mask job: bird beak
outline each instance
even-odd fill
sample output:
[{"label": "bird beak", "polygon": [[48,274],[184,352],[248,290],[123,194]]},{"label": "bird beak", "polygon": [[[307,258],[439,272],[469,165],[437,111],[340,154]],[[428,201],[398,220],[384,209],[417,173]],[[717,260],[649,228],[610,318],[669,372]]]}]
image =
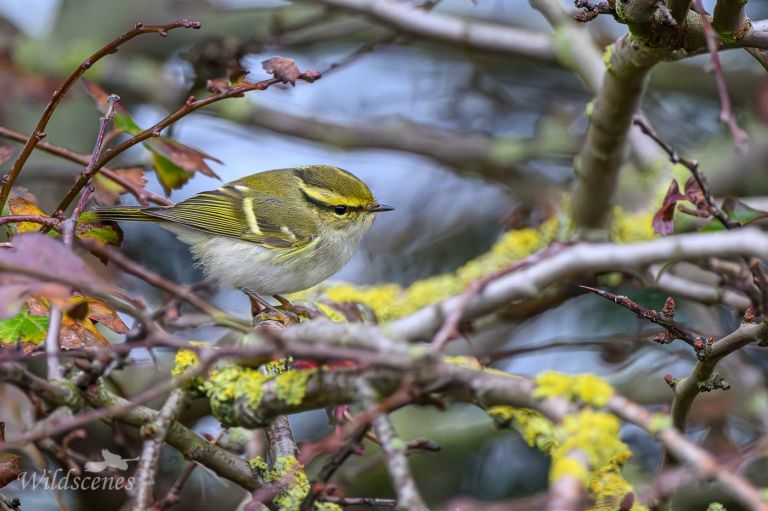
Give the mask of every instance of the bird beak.
[{"label": "bird beak", "polygon": [[370,212],[383,212],[390,211],[394,210],[394,208],[390,206],[385,205],[376,203],[376,204],[371,205],[368,210]]}]

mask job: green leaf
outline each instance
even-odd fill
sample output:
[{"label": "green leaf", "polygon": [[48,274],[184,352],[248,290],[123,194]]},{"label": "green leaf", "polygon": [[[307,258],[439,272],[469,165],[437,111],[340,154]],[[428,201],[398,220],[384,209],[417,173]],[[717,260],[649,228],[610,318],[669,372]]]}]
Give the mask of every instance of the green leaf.
[{"label": "green leaf", "polygon": [[29,314],[27,307],[24,307],[22,311],[14,317],[7,320],[0,320],[0,343],[10,344],[14,344],[18,342],[38,344],[45,339],[48,327],[48,316],[34,316]]},{"label": "green leaf", "polygon": [[122,232],[116,224],[104,222],[100,222],[97,215],[92,212],[85,212],[80,215],[75,231],[78,238],[93,238],[114,246],[119,246],[122,242],[123,237]]},{"label": "green leaf", "polygon": [[156,173],[166,195],[170,195],[171,190],[180,187],[190,179],[191,174],[173,163],[172,161],[156,152],[152,151],[152,157]]}]

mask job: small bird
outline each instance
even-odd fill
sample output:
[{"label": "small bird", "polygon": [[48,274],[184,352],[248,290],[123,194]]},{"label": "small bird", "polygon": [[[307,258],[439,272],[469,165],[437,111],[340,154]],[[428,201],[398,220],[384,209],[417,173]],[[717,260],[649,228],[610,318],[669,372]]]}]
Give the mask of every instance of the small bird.
[{"label": "small bird", "polygon": [[372,225],[377,212],[392,211],[392,207],[378,203],[365,183],[347,171],[331,166],[314,165],[260,172],[226,184],[215,190],[200,193],[175,205],[156,207],[122,206],[94,210],[100,220],[154,222],[176,234],[179,239],[190,246],[194,259],[203,269],[207,277],[229,287],[240,290],[264,307],[273,308],[260,297],[270,295],[287,305],[282,295],[310,288],[334,274],[349,261],[363,237]]}]

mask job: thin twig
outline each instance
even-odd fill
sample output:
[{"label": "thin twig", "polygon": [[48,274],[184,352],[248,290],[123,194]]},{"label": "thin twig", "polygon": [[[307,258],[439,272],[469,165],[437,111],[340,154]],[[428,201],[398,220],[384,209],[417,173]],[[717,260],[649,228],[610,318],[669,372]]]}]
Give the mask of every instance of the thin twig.
[{"label": "thin twig", "polygon": [[[110,149],[94,165],[97,170],[105,165],[114,158],[128,149],[152,137],[159,136],[162,130],[189,114],[201,108],[224,99],[235,97],[242,97],[246,92],[258,90],[263,91],[276,84],[285,83],[279,78],[272,78],[258,82],[225,87],[217,89],[215,85],[210,86],[215,90],[212,95],[202,99],[197,99],[193,96],[189,96],[185,102],[179,109],[158,122],[151,127],[139,133]],[[81,175],[56,208],[52,216],[58,216],[72,203],[78,192],[87,182],[87,178]],[[310,70],[301,74],[298,78],[310,83],[320,78],[320,73]]]},{"label": "thin twig", "polygon": [[[404,443],[399,440],[387,414],[381,413],[374,416],[371,422],[375,433],[381,445],[384,455],[384,460],[394,487],[398,497],[397,509],[404,511],[424,511],[428,510],[417,488],[409,466]],[[368,408],[377,409],[377,404],[375,399],[376,391],[369,385],[364,384],[360,389],[364,405]]]},{"label": "thin twig", "polygon": [[[98,171],[105,177],[123,187],[137,199],[142,205],[146,205],[150,202],[160,205],[173,205],[173,203],[163,197],[143,188],[137,186],[125,179],[112,168],[104,166]],[[63,159],[87,166],[90,160],[90,155],[82,154],[48,142],[43,141],[38,143],[37,148],[48,153],[59,157]],[[22,133],[0,126],[0,137],[22,143],[25,143],[30,137]]]},{"label": "thin twig", "polygon": [[172,391],[159,413],[156,420],[142,429],[143,432],[148,432],[149,436],[144,443],[137,471],[135,475],[138,486],[136,496],[131,507],[132,511],[146,511],[150,509],[154,499],[153,494],[156,476],[159,466],[159,457],[169,429],[184,405],[185,401],[186,391],[180,387]]},{"label": "thin twig", "polygon": [[177,284],[145,268],[112,247],[91,239],[83,238],[78,242],[93,253],[107,258],[129,273],[138,277],[152,285],[170,293],[206,313],[218,324],[246,333],[251,332],[251,326],[246,322],[234,317],[197,295],[187,286]]},{"label": "thin twig", "polygon": [[706,345],[706,337],[690,328],[679,323],[674,320],[674,301],[669,297],[664,309],[661,313],[641,305],[626,296],[616,294],[603,290],[587,286],[581,285],[579,287],[598,295],[626,308],[635,313],[639,318],[644,319],[661,326],[668,332],[671,337],[663,339],[657,337],[657,342],[665,343],[677,339],[683,340],[698,352],[704,349]]},{"label": "thin twig", "polygon": [[721,105],[719,120],[727,125],[730,130],[736,146],[739,151],[746,152],[750,138],[747,134],[739,125],[733,112],[731,103],[727,88],[722,67],[719,56],[720,39],[714,30],[708,15],[703,7],[701,0],[694,0],[705,34],[707,47],[711,56],[711,61],[713,68]]},{"label": "thin twig", "polygon": [[[163,500],[155,502],[152,508],[155,511],[162,511],[167,508],[169,508],[179,502],[181,489],[199,464],[195,462],[188,463],[183,472],[176,480],[168,491]],[[216,445],[225,433],[226,429],[221,429],[218,434],[209,441],[211,445]]]},{"label": "thin twig", "polygon": [[141,23],[136,23],[133,29],[123,34],[100,49],[81,63],[78,67],[53,94],[33,132],[33,136],[28,138],[12,168],[3,178],[0,188],[0,211],[4,207],[12,187],[35,146],[46,136],[45,129],[54,111],[71,87],[83,73],[102,58],[117,51],[119,46],[139,35],[150,33],[157,33],[164,37],[171,29],[184,28],[200,29],[200,22],[186,19],[180,19],[173,22],[161,25],[145,26]]}]

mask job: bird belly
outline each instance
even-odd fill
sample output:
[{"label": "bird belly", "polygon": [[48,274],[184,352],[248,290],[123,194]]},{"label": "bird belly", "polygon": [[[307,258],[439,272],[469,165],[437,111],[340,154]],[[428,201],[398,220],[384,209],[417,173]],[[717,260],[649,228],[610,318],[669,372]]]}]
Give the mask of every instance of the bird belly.
[{"label": "bird belly", "polygon": [[327,239],[299,252],[288,254],[286,249],[274,249],[264,247],[258,244],[229,237],[213,235],[190,229],[163,225],[175,233],[179,239],[189,245],[196,263],[201,266],[207,277],[229,287],[246,291],[259,295],[287,294],[309,288],[321,282],[335,273],[351,258],[355,247],[350,250],[346,244]]}]

